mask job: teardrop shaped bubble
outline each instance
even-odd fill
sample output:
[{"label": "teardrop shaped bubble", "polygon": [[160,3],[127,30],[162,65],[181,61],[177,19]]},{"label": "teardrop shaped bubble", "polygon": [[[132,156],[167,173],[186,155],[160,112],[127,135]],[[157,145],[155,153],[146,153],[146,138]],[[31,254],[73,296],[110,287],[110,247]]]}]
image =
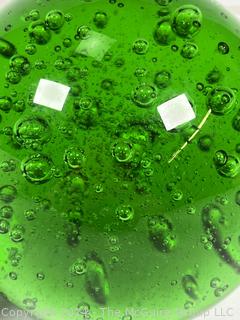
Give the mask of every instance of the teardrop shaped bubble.
[{"label": "teardrop shaped bubble", "polygon": [[43,21],[39,21],[32,23],[29,27],[29,37],[36,41],[36,43],[40,45],[44,45],[48,43],[51,37],[51,34],[49,30]]},{"label": "teardrop shaped bubble", "polygon": [[3,57],[8,58],[12,57],[16,52],[16,47],[10,42],[5,39],[4,40],[1,36],[0,39],[0,53]]},{"label": "teardrop shaped bubble", "polygon": [[109,294],[110,289],[106,272],[105,267],[103,263],[99,257],[93,253],[88,257],[87,262],[87,271],[85,277],[85,281],[86,289],[91,299],[97,303],[101,305],[105,305],[107,301]]},{"label": "teardrop shaped bubble", "polygon": [[185,292],[191,299],[196,300],[199,298],[199,291],[197,282],[195,278],[191,275],[185,275],[182,279],[182,285]]},{"label": "teardrop shaped bubble", "polygon": [[211,108],[212,112],[217,115],[223,115],[228,113],[232,111],[236,105],[236,100],[234,92],[231,89],[227,88],[221,88],[217,87],[219,88],[214,88],[209,94],[207,103],[209,108]]},{"label": "teardrop shaped bubble", "polygon": [[30,64],[29,60],[25,57],[20,55],[15,55],[10,59],[9,64],[10,68],[14,70],[23,75],[25,75],[29,73],[30,71]]}]

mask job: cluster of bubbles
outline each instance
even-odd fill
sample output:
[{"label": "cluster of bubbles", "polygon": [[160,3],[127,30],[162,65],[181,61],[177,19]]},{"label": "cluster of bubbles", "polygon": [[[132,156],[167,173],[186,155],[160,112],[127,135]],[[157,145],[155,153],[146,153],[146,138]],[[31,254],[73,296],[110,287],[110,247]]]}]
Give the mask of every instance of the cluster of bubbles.
[{"label": "cluster of bubbles", "polygon": [[218,150],[215,154],[214,158],[214,162],[217,170],[219,174],[225,177],[229,178],[233,178],[237,176],[239,174],[240,170],[240,162],[239,158],[233,155],[231,155],[227,154],[227,152],[223,150]]},{"label": "cluster of bubbles", "polygon": [[213,247],[213,243],[214,239],[212,233],[211,234],[210,230],[207,229],[206,232],[206,234],[202,235],[201,238],[201,242],[204,246],[204,249],[209,250],[211,250]]},{"label": "cluster of bubbles", "polygon": [[229,286],[227,285],[221,286],[221,280],[217,277],[213,277],[215,278],[211,279],[210,284],[210,286],[213,290],[214,288],[214,295],[217,297],[221,297],[226,290]]},{"label": "cluster of bubbles", "polygon": [[[112,146],[112,155],[117,165],[117,174],[122,178],[129,180],[134,180],[135,187],[137,192],[142,193],[148,192],[151,179],[154,172],[153,161],[159,162],[159,158],[153,159],[153,155],[149,156],[147,152],[144,152],[144,144],[148,141],[149,137],[147,131],[141,131],[133,128],[129,130],[125,130]],[[128,188],[127,184],[123,185],[124,188]],[[119,170],[120,167],[124,170]]]},{"label": "cluster of bubbles", "polygon": [[239,258],[236,254],[231,244],[231,237],[224,238],[223,233],[224,227],[227,222],[225,213],[222,211],[218,205],[211,203],[204,207],[202,211],[202,219],[203,225],[207,234],[211,236],[213,246],[219,256],[234,269],[238,272],[240,272],[240,267]]},{"label": "cluster of bubbles", "polygon": [[7,82],[8,82],[11,84],[17,84],[21,81],[22,77],[27,75],[29,74],[31,70],[31,66],[29,61],[27,57],[20,55],[16,54],[12,56],[9,61],[9,71],[7,72],[5,77]]},{"label": "cluster of bubbles", "polygon": [[[186,59],[193,59],[198,53],[198,46],[191,39],[200,31],[202,22],[202,16],[201,11],[197,7],[190,5],[186,5],[177,9],[172,16],[168,14],[162,16],[154,32],[154,37],[157,43],[161,45],[170,45],[176,38],[178,36],[187,40],[187,42],[182,46],[181,53],[182,57]],[[158,95],[157,89],[162,89],[168,87],[171,81],[171,73],[167,70],[161,70],[155,74],[154,84],[148,83],[142,83],[136,87],[132,93],[133,102],[140,107],[151,107],[157,99]],[[137,39],[133,45],[133,52],[139,55],[142,55],[147,53],[149,45],[146,39]],[[157,1],[161,6],[166,7],[170,4],[171,1]],[[177,51],[179,47],[175,46],[176,50],[172,47],[173,51]]]},{"label": "cluster of bubbles", "polygon": [[174,14],[172,20],[172,28],[175,33],[179,36],[185,38],[189,38],[193,37],[200,31],[202,24],[202,14],[199,8],[195,6],[190,5],[186,5],[177,9]]},{"label": "cluster of bubbles", "polygon": [[28,310],[32,310],[36,309],[37,304],[38,300],[37,298],[26,298],[23,301],[23,303],[24,307]]},{"label": "cluster of bubbles", "polygon": [[176,236],[174,233],[172,224],[168,219],[163,216],[152,216],[154,217],[150,217],[148,221],[148,225],[149,237],[154,246],[160,251],[166,253],[166,252],[170,252],[176,245]]},{"label": "cluster of bubbles", "polygon": [[[209,86],[204,88],[204,85],[200,83],[197,84],[197,89],[207,96],[206,103],[208,110],[210,110],[212,114],[219,116],[227,115],[235,109],[237,105],[236,95],[234,90],[226,87],[222,87],[217,85],[215,87]],[[228,178],[234,178],[239,174],[240,170],[240,161],[238,157],[234,155],[229,154],[224,150],[217,150],[214,156],[213,161],[218,173],[222,176]],[[212,135],[206,134],[198,139],[198,146],[202,151],[207,152],[211,150],[214,142]],[[208,73],[206,77],[206,80],[209,84],[213,85],[218,83],[222,77],[222,74],[216,67]],[[240,131],[240,117],[238,112],[233,119],[232,124],[233,128],[237,131]],[[212,246],[207,240],[204,242],[206,248],[210,248]],[[236,152],[238,152],[238,146],[236,146]],[[225,53],[226,55],[229,50]]]},{"label": "cluster of bubbles", "polygon": [[119,258],[116,254],[121,248],[121,246],[120,246],[118,237],[114,235],[110,235],[112,236],[109,236],[109,241],[110,245],[109,250],[112,254],[114,254],[111,258],[110,265],[111,263],[111,267],[114,263],[115,264],[119,262]]},{"label": "cluster of bubbles", "polygon": [[74,110],[73,119],[76,124],[80,127],[87,128],[94,126],[96,124],[98,117],[98,107],[99,109],[98,103],[94,98],[87,96],[79,98],[77,98],[74,102],[73,106]]},{"label": "cluster of bubbles", "polygon": [[207,103],[208,107],[212,110],[213,114],[220,115],[224,115],[232,111],[236,104],[236,100],[234,92],[231,89],[227,88],[218,87],[213,89],[212,89],[208,96],[208,100]]},{"label": "cluster of bubbles", "polygon": [[9,205],[4,205],[4,206],[0,208],[0,234],[5,234],[9,232],[10,226],[9,220],[12,218],[13,214],[13,207],[8,204]]},{"label": "cluster of bubbles", "polygon": [[43,45],[48,43],[51,38],[51,31],[56,32],[57,32],[63,27],[65,20],[64,14],[61,11],[57,10],[52,10],[46,15],[45,20],[37,20],[41,17],[38,14],[36,21],[32,22],[29,27],[29,30],[28,28],[30,38],[34,40],[38,45]]},{"label": "cluster of bubbles", "polygon": [[[202,15],[200,10],[195,6],[189,5],[185,5],[177,9],[172,16],[168,15],[162,17],[157,26],[154,33],[155,39],[160,45],[170,45],[176,38],[176,36],[186,39],[192,38],[200,31],[202,23]],[[183,48],[182,53],[184,57],[192,59],[196,55],[197,47],[194,43],[190,43]]]},{"label": "cluster of bubbles", "polygon": [[0,234],[5,234],[9,233],[10,239],[14,242],[18,242],[22,241],[24,237],[25,229],[22,225],[18,224],[14,225],[11,228],[10,223],[11,219],[13,215],[13,207],[9,204],[15,200],[17,196],[17,192],[16,188],[12,185],[5,185],[0,188],[0,200],[6,204],[0,208]]},{"label": "cluster of bubbles", "polygon": [[43,117],[37,116],[32,116],[30,117],[24,118],[20,118],[15,124],[13,130],[14,139],[21,147],[28,148],[26,149],[31,148],[37,150],[41,149],[43,145],[44,145],[49,142],[49,141],[51,137],[51,132],[50,127],[47,121]]},{"label": "cluster of bubbles", "polygon": [[8,258],[10,262],[13,267],[17,267],[19,264],[22,258],[22,255],[17,248],[11,248],[10,247],[9,252]]},{"label": "cluster of bubbles", "polygon": [[[106,12],[101,11],[97,11],[93,17],[93,22],[95,26],[99,29],[103,29],[107,26],[109,18]],[[87,25],[82,25],[77,28],[77,30],[75,36],[74,35],[75,40],[87,40],[91,36],[92,32],[91,28]],[[66,42],[65,40],[65,47],[70,47],[70,44],[68,39]]]}]

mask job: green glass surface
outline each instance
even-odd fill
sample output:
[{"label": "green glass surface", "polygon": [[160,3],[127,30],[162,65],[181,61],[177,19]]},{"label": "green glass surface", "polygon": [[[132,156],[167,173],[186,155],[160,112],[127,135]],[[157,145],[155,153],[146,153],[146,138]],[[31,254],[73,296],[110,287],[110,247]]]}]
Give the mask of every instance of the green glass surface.
[{"label": "green glass surface", "polygon": [[[48,0],[31,1],[19,0],[0,10],[0,235],[0,290],[12,303],[42,320],[76,319],[113,320],[157,319],[170,320],[189,318],[217,302],[234,289],[240,283],[240,206],[240,113],[239,109],[240,59],[239,24],[221,8],[209,1],[191,0]],[[195,119],[170,131],[166,130],[157,109],[159,105],[184,93],[187,97],[196,115]],[[71,87],[61,112],[33,102],[41,78]]]}]

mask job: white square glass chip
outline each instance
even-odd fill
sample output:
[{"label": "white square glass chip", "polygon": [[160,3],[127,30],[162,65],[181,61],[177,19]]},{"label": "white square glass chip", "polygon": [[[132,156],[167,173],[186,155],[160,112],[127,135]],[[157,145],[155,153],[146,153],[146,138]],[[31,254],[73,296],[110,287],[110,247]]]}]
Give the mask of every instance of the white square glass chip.
[{"label": "white square glass chip", "polygon": [[169,131],[175,128],[196,118],[196,116],[191,104],[190,103],[186,95],[182,94],[172,99],[167,101],[159,106],[158,107],[157,109],[167,131]]},{"label": "white square glass chip", "polygon": [[44,106],[58,111],[62,111],[64,105],[71,87],[56,82],[44,79],[40,79],[34,98],[33,102],[36,104]]}]

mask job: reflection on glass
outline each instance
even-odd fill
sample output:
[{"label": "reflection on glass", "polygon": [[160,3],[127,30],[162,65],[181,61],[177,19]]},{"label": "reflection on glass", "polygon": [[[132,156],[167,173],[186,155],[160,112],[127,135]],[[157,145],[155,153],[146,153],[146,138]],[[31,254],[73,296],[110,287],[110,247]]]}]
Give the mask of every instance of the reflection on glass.
[{"label": "reflection on glass", "polygon": [[89,56],[93,58],[98,61],[101,61],[106,53],[112,46],[112,45],[117,41],[103,34],[94,31],[90,31],[89,30],[87,39],[81,40],[81,41],[76,50],[76,53],[85,56]]}]

